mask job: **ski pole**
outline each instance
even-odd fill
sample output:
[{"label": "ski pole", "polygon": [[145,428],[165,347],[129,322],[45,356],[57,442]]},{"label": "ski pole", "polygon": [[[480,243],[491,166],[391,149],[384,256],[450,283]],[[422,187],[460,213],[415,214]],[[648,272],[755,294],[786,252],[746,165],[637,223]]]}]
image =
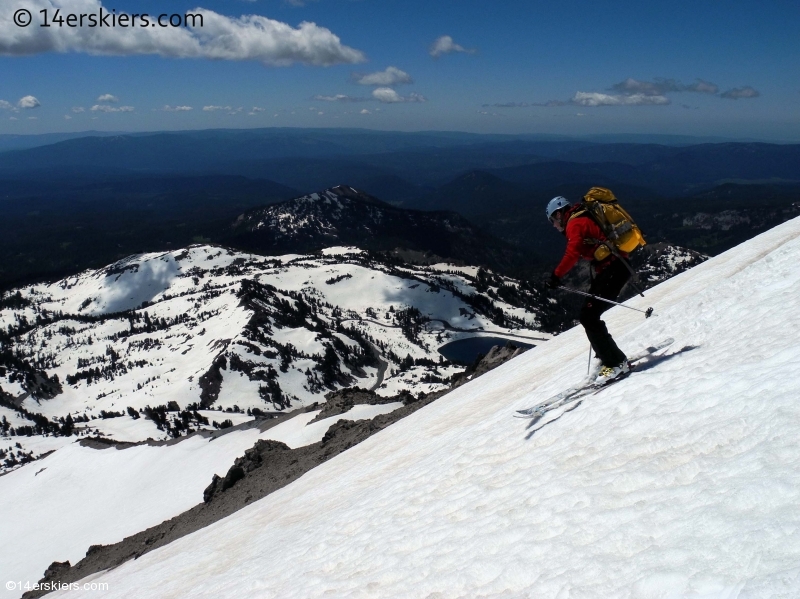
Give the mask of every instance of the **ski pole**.
[{"label": "ski pole", "polygon": [[561,286],[556,289],[559,289],[591,298],[615,305],[623,307],[640,312],[644,313],[647,319],[653,314],[653,309],[651,306],[646,310],[642,310],[635,308],[604,298],[568,287]]}]

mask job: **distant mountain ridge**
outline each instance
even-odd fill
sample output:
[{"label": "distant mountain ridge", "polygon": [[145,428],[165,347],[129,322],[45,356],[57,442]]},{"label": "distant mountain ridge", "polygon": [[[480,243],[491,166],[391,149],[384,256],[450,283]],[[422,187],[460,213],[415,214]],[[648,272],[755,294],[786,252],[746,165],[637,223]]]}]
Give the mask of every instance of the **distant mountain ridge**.
[{"label": "distant mountain ridge", "polygon": [[527,258],[514,247],[483,232],[465,218],[454,212],[409,210],[392,206],[364,192],[344,184],[323,191],[248,211],[238,217],[232,226],[231,235],[225,242],[234,247],[263,254],[298,253],[313,252],[332,245],[351,245],[374,251],[410,250],[468,263],[489,266],[505,266],[522,265]]},{"label": "distant mountain ridge", "polygon": [[[215,130],[86,136],[23,149],[25,143],[39,143],[34,140],[4,140],[21,148],[0,153],[0,179],[27,179],[44,169],[67,169],[84,174],[103,170],[132,174],[145,172],[178,175],[219,174],[266,178],[305,193],[336,184],[330,178],[343,168],[347,169],[346,180],[363,188],[363,181],[380,181],[396,177],[418,186],[417,197],[425,196],[430,186],[440,186],[471,169],[490,170],[554,161],[573,164],[573,170],[598,172],[627,184],[668,187],[671,194],[717,184],[720,180],[731,178],[759,179],[772,178],[800,180],[796,167],[800,158],[800,145],[751,142],[699,143],[692,145],[671,145],[664,143],[614,143],[568,139],[539,139],[529,136],[482,135],[434,132],[408,133],[361,130],[269,129]],[[313,170],[303,168],[310,161],[316,162]]]},{"label": "distant mountain ridge", "polygon": [[[542,216],[542,207],[557,194],[576,202],[593,185],[609,186],[641,223],[649,242],[661,241],[713,255],[794,214],[800,187],[800,145],[684,138],[612,136],[578,139],[559,136],[485,135],[444,132],[401,133],[351,129],[269,129],[185,131],[83,136],[46,144],[61,137],[0,137],[0,147],[39,146],[0,152],[0,289],[58,277],[85,268],[96,268],[134,253],[171,250],[192,243],[232,243],[231,236],[252,242],[254,235],[228,229],[233,219],[249,209],[334,187],[342,182],[395,207],[425,211],[450,210],[465,216],[479,233],[440,235],[440,229],[394,225],[380,230],[388,236],[384,243],[354,222],[336,226],[338,238],[370,249],[403,248],[438,254],[471,263],[488,264],[517,278],[522,272],[505,270],[508,264],[532,267],[536,261],[555,260],[562,247],[561,240]],[[304,248],[319,247],[320,231],[312,236],[297,234]],[[261,238],[252,248],[279,247],[281,243]],[[734,220],[720,213],[735,209]],[[281,251],[297,251],[285,244]]]}]

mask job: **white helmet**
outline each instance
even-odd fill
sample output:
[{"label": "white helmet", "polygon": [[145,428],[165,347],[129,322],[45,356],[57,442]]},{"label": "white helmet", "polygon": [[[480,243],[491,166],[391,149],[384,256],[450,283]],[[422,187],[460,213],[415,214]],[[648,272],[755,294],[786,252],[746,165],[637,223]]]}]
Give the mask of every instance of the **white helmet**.
[{"label": "white helmet", "polygon": [[558,211],[571,205],[569,201],[562,196],[558,196],[549,201],[546,208],[546,215],[549,221],[551,219],[553,214]]}]

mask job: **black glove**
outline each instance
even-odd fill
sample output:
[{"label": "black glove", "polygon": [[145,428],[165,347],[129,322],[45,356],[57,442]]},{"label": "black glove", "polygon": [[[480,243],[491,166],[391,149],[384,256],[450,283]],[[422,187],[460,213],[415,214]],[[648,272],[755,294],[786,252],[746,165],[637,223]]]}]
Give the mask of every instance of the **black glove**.
[{"label": "black glove", "polygon": [[551,289],[556,289],[561,285],[561,281],[559,277],[553,272],[547,282],[546,281],[546,286]]}]

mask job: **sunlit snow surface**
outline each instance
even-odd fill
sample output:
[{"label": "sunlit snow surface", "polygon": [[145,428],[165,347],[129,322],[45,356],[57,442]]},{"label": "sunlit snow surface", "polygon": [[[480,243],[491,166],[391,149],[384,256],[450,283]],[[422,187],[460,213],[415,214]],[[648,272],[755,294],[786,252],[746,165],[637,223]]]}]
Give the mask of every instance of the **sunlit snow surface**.
[{"label": "sunlit snow surface", "polygon": [[[258,429],[232,431],[213,440],[196,436],[167,445],[154,446],[142,445],[119,450],[112,448],[98,450],[72,443],[51,455],[0,478],[0,519],[3,537],[15,541],[0,543],[0,580],[37,581],[52,562],[69,560],[73,564],[85,556],[86,551],[92,544],[110,544],[176,516],[202,502],[203,491],[215,473],[223,477],[233,462],[259,439],[269,439],[283,442],[293,449],[320,441],[330,426],[340,419],[357,420],[388,413],[403,405],[397,402],[380,405],[357,405],[345,413],[310,423],[320,412],[301,413],[261,433]],[[7,593],[2,596],[17,597],[22,593]]]},{"label": "sunlit snow surface", "polygon": [[[492,303],[506,314],[520,319],[510,329],[493,324],[492,319],[479,313],[457,293],[476,294],[468,274],[441,268],[400,267],[371,258],[356,248],[329,248],[318,255],[263,257],[210,246],[132,256],[102,269],[82,272],[51,284],[37,284],[19,290],[29,304],[0,309],[0,328],[13,331],[10,350],[53,375],[58,375],[63,391],[50,400],[31,395],[13,368],[0,369],[0,387],[30,411],[52,419],[73,415],[80,438],[92,433],[123,442],[169,439],[172,434],[146,416],[146,408],[174,402],[179,407],[196,406],[203,398],[201,380],[222,360],[217,397],[206,404],[215,409],[198,410],[210,423],[190,426],[210,429],[228,419],[236,426],[254,418],[244,412],[290,410],[325,400],[326,393],[344,386],[375,387],[384,396],[410,390],[415,395],[448,387],[450,376],[464,368],[439,363],[438,347],[451,340],[483,333],[550,338],[533,328],[538,316],[498,299]],[[213,474],[224,475],[236,457],[262,438],[282,441],[294,448],[319,441],[338,419],[365,419],[393,411],[401,404],[355,405],[347,414],[309,423],[319,413],[301,414],[258,435],[254,430],[233,431],[214,442],[196,439],[167,446],[100,450],[75,445],[76,436],[0,436],[0,450],[19,459],[53,454],[22,466],[1,460],[0,470],[17,470],[0,478],[0,580],[37,581],[51,562],[70,560],[74,565],[91,545],[117,542],[200,503]],[[396,315],[409,305],[431,320],[411,339],[400,328]],[[339,358],[340,378],[321,384],[319,364],[332,346]],[[271,402],[261,389],[273,374],[289,406]],[[288,307],[303,298],[314,314],[287,321]],[[0,408],[11,427],[29,426],[32,422],[9,408]],[[369,351],[381,356],[374,365],[353,366],[349,359]],[[401,371],[400,362],[408,355],[428,362]],[[254,299],[244,293],[246,285],[258,285],[264,293]],[[179,418],[174,403],[167,415],[171,422]],[[278,348],[292,349],[285,365]]]},{"label": "sunlit snow surface", "polygon": [[664,356],[532,433],[513,411],[534,404],[579,380],[586,367],[586,342],[582,330],[572,330],[468,384],[309,472],[297,481],[211,526],[94,578],[110,588],[103,597],[229,597],[241,598],[376,597],[489,597],[673,599],[797,598],[800,594],[800,446],[800,219],[784,224],[653,289],[630,305],[656,308],[656,316],[646,320],[633,311],[614,309],[606,317],[622,347],[631,352],[669,336],[677,340]]},{"label": "sunlit snow surface", "polygon": [[[292,409],[319,402],[334,388],[358,386],[389,396],[404,391],[429,393],[447,388],[449,376],[464,369],[440,363],[439,348],[451,340],[488,333],[535,344],[551,337],[536,330],[538,315],[496,298],[491,303],[517,322],[500,328],[457,295],[477,294],[467,268],[445,273],[453,267],[439,264],[435,268],[388,265],[356,248],[331,247],[316,255],[265,257],[202,245],[168,252],[134,255],[102,269],[85,271],[50,284],[36,284],[19,290],[30,306],[0,309],[0,329],[20,331],[9,344],[11,351],[60,379],[63,392],[45,401],[28,394],[10,368],[0,370],[0,387],[32,412],[54,420],[72,414],[79,434],[98,434],[122,441],[164,440],[171,435],[144,417],[134,420],[128,413],[175,402],[180,409],[203,402],[203,378],[221,381],[215,399],[204,404],[241,414],[253,408],[269,411]],[[19,437],[0,438],[0,450],[34,452],[34,457],[69,442]],[[414,307],[427,319],[414,340],[403,332],[396,316],[407,307]],[[336,353],[338,377],[332,382],[322,380],[320,366],[328,349]],[[295,306],[300,297],[314,315],[287,321],[287,306]],[[427,362],[402,372],[399,362],[408,356]],[[354,366],[351,358],[380,354],[371,365]],[[259,286],[263,294],[254,300],[244,292],[246,285]],[[210,415],[208,429],[229,416]],[[14,414],[12,427],[30,425]],[[271,390],[265,386],[270,377],[274,385]],[[276,386],[282,395],[274,402]],[[0,460],[0,473],[7,468]]]}]

